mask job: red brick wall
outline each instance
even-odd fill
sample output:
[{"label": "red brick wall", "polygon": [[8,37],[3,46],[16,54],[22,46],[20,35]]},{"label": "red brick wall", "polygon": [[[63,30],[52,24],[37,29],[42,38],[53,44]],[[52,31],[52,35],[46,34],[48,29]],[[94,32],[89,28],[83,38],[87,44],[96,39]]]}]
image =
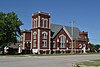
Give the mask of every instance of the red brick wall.
[{"label": "red brick wall", "polygon": [[[71,42],[71,40],[64,30],[63,31],[63,27],[59,32],[54,38],[54,39],[52,40],[56,42],[56,50],[57,48],[57,47],[59,44],[57,41],[58,38],[59,40],[59,36],[63,34],[64,35],[66,36],[66,39],[68,39],[68,42]],[[66,49],[69,45],[69,43],[66,43]]]},{"label": "red brick wall", "polygon": [[[32,34],[32,44],[33,49],[37,49],[38,45],[38,29],[33,29],[32,32],[31,36]],[[36,41],[36,47],[33,47],[34,46],[33,39],[34,41],[33,37],[34,39],[33,33],[36,32],[37,32]]]},{"label": "red brick wall", "polygon": [[[40,33],[40,48],[43,49],[49,49],[49,34],[50,36],[49,31],[51,30],[47,29],[39,29],[41,30]],[[42,47],[42,39],[43,41],[42,36],[42,32],[44,32],[44,31],[48,33],[47,38],[47,47],[45,48]]]},{"label": "red brick wall", "polygon": [[25,40],[31,40],[31,32],[26,32],[25,35]]}]

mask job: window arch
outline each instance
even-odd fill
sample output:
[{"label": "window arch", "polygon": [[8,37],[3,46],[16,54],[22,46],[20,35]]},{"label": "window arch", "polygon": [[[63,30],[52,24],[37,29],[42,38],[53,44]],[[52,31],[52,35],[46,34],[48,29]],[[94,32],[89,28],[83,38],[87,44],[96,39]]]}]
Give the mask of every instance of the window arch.
[{"label": "window arch", "polygon": [[33,34],[33,39],[36,39],[37,34],[36,30]]},{"label": "window arch", "polygon": [[60,35],[59,37],[60,39],[59,43],[60,41],[60,48],[65,48],[66,46],[65,47],[66,43],[66,37],[64,35]]},{"label": "window arch", "polygon": [[45,32],[42,32],[42,39],[47,39],[47,32],[43,31]]}]

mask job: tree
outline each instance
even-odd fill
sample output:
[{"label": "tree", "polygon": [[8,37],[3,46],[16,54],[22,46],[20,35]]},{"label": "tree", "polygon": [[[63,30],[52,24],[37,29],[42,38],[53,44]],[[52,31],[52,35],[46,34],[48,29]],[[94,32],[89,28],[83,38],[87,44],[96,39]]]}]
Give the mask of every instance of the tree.
[{"label": "tree", "polygon": [[100,51],[99,48],[100,50],[100,45],[98,44],[95,45],[95,49],[98,53]]},{"label": "tree", "polygon": [[90,48],[90,52],[95,52],[95,45],[90,43],[89,42]]},{"label": "tree", "polygon": [[[21,32],[20,32],[21,30],[20,30],[20,26],[23,25],[22,22],[19,20],[18,16],[14,12],[10,12],[10,13],[3,13],[3,12],[0,12],[0,46],[3,47],[3,50],[4,50],[4,47],[9,44],[10,45],[10,43],[16,43],[17,42],[17,37],[19,37],[21,35]],[[4,51],[3,51],[4,52]]]}]

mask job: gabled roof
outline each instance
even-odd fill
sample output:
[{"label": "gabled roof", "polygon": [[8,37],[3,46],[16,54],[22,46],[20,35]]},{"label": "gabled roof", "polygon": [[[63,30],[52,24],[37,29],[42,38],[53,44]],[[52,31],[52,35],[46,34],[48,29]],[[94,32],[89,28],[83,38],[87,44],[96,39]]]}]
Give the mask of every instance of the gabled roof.
[{"label": "gabled roof", "polygon": [[[51,24],[51,37],[54,38],[59,31],[63,28],[65,28],[65,29],[68,33],[66,34],[69,34],[72,38],[71,29],[73,29],[69,26],[65,26],[56,24]],[[80,30],[78,28],[74,27],[73,30],[73,35],[74,33],[73,38],[73,39],[80,38],[79,34]]]},{"label": "gabled roof", "polygon": [[62,29],[62,25],[52,24],[50,24],[51,32],[51,37],[54,38],[58,32]]}]

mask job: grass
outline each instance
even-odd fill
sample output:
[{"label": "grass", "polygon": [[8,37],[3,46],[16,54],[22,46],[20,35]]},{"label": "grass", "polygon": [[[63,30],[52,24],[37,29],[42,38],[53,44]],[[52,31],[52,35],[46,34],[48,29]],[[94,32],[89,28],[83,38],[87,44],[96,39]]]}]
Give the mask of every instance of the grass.
[{"label": "grass", "polygon": [[96,66],[96,67],[100,66],[100,60],[92,60],[94,61],[89,61],[77,63],[76,65],[80,65],[91,66]]},{"label": "grass", "polygon": [[24,55],[0,55],[0,57],[4,57],[2,56],[7,57],[27,57]]},{"label": "grass", "polygon": [[64,56],[75,55],[87,55],[85,54],[30,54],[30,56]]},{"label": "grass", "polygon": [[100,53],[93,53],[81,54],[72,54],[69,53],[65,54],[25,54],[13,55],[0,55],[1,56],[6,56],[10,57],[8,56],[15,57],[21,57],[34,56],[65,56],[78,55],[83,55],[96,54],[100,54]]},{"label": "grass", "polygon": [[100,52],[94,52],[92,53],[87,53],[90,54],[100,54]]},{"label": "grass", "polygon": [[30,56],[66,56],[68,54],[30,54]]},{"label": "grass", "polygon": [[[21,54],[19,55],[0,55],[0,56],[4,56],[7,57],[5,56],[10,57],[22,57],[35,56],[65,56],[74,55],[78,55],[76,54]],[[80,53],[80,55],[81,55],[81,54]]]}]

